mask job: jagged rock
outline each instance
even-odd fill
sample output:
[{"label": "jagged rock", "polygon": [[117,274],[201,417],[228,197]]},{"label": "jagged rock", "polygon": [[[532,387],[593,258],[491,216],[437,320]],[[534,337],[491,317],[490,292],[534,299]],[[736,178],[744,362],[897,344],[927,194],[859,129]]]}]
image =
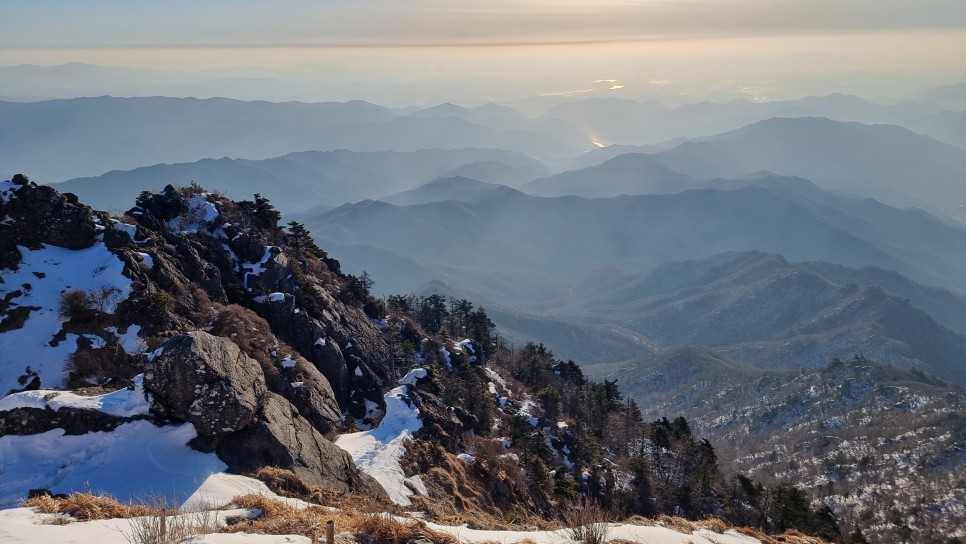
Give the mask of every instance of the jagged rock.
[{"label": "jagged rock", "polygon": [[110,432],[125,423],[144,418],[144,416],[122,417],[112,415],[96,410],[61,407],[57,410],[38,408],[22,407],[0,412],[0,436],[11,435],[27,435],[44,433],[54,429],[63,429],[65,435],[80,435],[92,432]]},{"label": "jagged rock", "polygon": [[95,244],[97,231],[94,221],[94,213],[89,207],[79,204],[75,198],[70,198],[47,186],[37,185],[29,181],[25,175],[17,174],[11,180],[18,188],[14,197],[5,202],[0,199],[0,218],[9,216],[17,220],[0,222],[0,268],[11,268],[20,262],[21,256],[16,246],[20,245],[36,249],[42,244],[49,244],[70,249],[83,249]]},{"label": "jagged rock", "polygon": [[246,355],[230,340],[214,336],[202,331],[193,331],[173,338],[162,346],[163,350],[150,365],[144,381],[145,388],[153,395],[152,411],[162,415],[191,422],[201,436],[216,438],[241,429],[252,422],[265,397],[266,383],[259,363]]},{"label": "jagged rock", "polygon": [[[457,445],[466,429],[471,429],[472,425],[465,426],[463,422],[456,412],[456,408],[450,409],[440,398],[429,391],[411,388],[409,395],[415,402],[418,408],[423,425],[417,432],[417,436],[426,438],[440,444],[448,450],[453,450]],[[475,419],[463,410],[459,409],[460,414]]]},{"label": "jagged rock", "polygon": [[342,418],[335,395],[328,381],[314,365],[295,354],[289,356],[297,363],[293,368],[283,368],[270,376],[265,376],[270,391],[284,397],[320,432],[324,434],[337,427]]},{"label": "jagged rock", "polygon": [[241,431],[224,436],[217,449],[217,453],[233,472],[242,473],[264,466],[274,466],[291,470],[304,481],[338,492],[352,491],[383,499],[387,498],[385,490],[371,477],[360,472],[347,452],[328,441],[283,398],[269,392],[255,422]]},{"label": "jagged rock", "polygon": [[349,383],[349,373],[345,359],[340,348],[331,341],[327,341],[324,345],[315,346],[313,353],[313,359],[317,367],[320,371],[329,381],[332,385],[336,393],[336,397],[340,406],[344,406],[348,403]]}]

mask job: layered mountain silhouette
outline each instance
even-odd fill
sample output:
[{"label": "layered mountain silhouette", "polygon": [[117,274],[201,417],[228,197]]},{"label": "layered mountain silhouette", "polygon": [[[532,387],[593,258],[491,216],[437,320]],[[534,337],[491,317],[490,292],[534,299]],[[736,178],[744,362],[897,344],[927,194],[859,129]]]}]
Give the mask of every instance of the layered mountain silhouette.
[{"label": "layered mountain silhouette", "polygon": [[589,148],[590,142],[569,140],[562,133],[527,129],[499,130],[451,116],[412,117],[400,115],[388,109],[362,101],[339,103],[298,103],[245,102],[236,100],[150,97],[138,98],[97,97],[24,103],[0,101],[0,124],[18,129],[0,134],[0,170],[29,172],[37,180],[47,183],[159,163],[189,162],[211,157],[258,158],[275,156],[294,151],[349,149],[357,151],[410,151],[435,148],[454,149],[470,147],[511,149],[537,156],[573,155]]},{"label": "layered mountain silhouette", "polygon": [[537,172],[544,168],[542,164],[521,153],[491,149],[429,149],[411,152],[384,151],[356,152],[347,150],[298,152],[266,160],[228,159],[204,159],[193,163],[162,164],[125,171],[114,171],[95,177],[72,179],[54,186],[60,190],[74,193],[95,205],[107,209],[122,209],[143,190],[155,190],[168,184],[185,185],[192,180],[236,198],[245,198],[257,192],[269,197],[283,212],[302,211],[318,205],[334,206],[366,199],[378,198],[412,188],[466,165],[485,163]]},{"label": "layered mountain silhouette", "polygon": [[[541,198],[507,190],[473,202],[444,201],[408,206],[366,201],[300,217],[318,239],[330,247],[355,247],[356,262],[372,262],[359,254],[397,252],[414,259],[467,269],[482,268],[521,278],[541,274],[565,279],[577,271],[613,261],[635,262],[643,266],[707,256],[728,251],[759,250],[782,255],[793,261],[825,261],[853,267],[872,265],[899,272],[920,283],[958,289],[966,289],[966,230],[917,210],[899,210],[876,202],[839,197],[801,179],[770,177],[757,180],[731,181],[731,188],[688,190],[668,195],[631,195],[601,199],[570,197]],[[409,274],[395,270],[388,285],[382,286],[389,292],[405,291],[435,278],[431,272]],[[476,279],[454,287],[472,286]]]}]

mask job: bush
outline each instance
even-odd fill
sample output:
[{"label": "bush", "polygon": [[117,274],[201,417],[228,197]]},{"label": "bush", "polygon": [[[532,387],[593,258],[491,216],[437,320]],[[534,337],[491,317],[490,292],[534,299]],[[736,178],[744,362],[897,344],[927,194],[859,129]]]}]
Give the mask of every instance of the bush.
[{"label": "bush", "polygon": [[120,345],[109,345],[101,348],[91,349],[79,349],[69,356],[66,368],[68,375],[68,387],[75,388],[104,384],[107,380],[120,379],[124,380],[131,379],[142,370],[137,363],[137,358],[128,354]]},{"label": "bush", "polygon": [[81,322],[91,321],[107,313],[120,294],[120,289],[113,286],[100,288],[90,292],[80,289],[69,290],[62,294],[59,309],[59,315],[63,318],[70,321]]},{"label": "bush", "polygon": [[574,540],[584,541],[588,544],[602,544],[606,541],[609,530],[606,513],[593,501],[587,499],[583,501],[573,503],[563,510],[563,520]]}]

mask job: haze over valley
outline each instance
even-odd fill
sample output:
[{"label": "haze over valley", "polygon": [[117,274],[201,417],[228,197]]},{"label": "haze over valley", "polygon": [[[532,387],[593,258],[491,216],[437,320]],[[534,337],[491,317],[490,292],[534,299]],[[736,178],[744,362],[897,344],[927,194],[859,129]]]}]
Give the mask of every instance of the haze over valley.
[{"label": "haze over valley", "polygon": [[[0,180],[0,336],[0,454],[0,507],[12,507],[23,485],[71,494],[98,447],[79,445],[68,468],[30,467],[26,451],[60,448],[47,434],[67,427],[67,437],[122,436],[144,420],[181,435],[149,438],[174,447],[199,478],[284,467],[301,481],[423,511],[425,519],[448,526],[482,511],[488,530],[565,518],[565,504],[589,500],[614,520],[633,515],[708,518],[773,534],[797,528],[824,541],[950,543],[966,538],[966,62],[966,10],[955,1],[820,2],[735,0],[679,2],[492,2],[460,7],[428,0],[402,6],[380,0],[371,4],[322,2],[171,4],[170,10],[111,2],[14,4],[0,9],[12,26],[0,39]],[[217,352],[253,362],[240,376],[228,362],[224,381],[255,379],[258,396],[247,421],[223,432],[180,403],[155,370],[180,365],[166,350],[204,359]],[[277,426],[303,430],[320,457],[309,459],[302,442],[261,447]],[[788,524],[773,508],[791,487],[810,513]],[[705,454],[715,469],[700,485],[680,469]],[[454,473],[468,502],[453,511]],[[101,474],[103,490],[134,491]],[[114,394],[91,409],[87,400],[52,400]],[[201,484],[177,484],[185,501]],[[12,542],[40,542],[26,531]]]}]

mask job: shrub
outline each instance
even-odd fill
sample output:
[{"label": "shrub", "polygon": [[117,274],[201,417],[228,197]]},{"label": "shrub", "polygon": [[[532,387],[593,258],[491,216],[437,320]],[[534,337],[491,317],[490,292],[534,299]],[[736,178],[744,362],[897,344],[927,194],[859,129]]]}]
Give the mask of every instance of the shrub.
[{"label": "shrub", "polygon": [[104,314],[109,313],[107,308],[112,307],[120,293],[120,289],[113,286],[102,287],[90,292],[80,289],[69,290],[62,294],[59,309],[59,314],[62,318],[72,321],[83,322],[93,320]]},{"label": "shrub", "polygon": [[563,510],[563,520],[574,540],[584,541],[588,544],[601,544],[606,541],[609,530],[606,513],[593,501],[586,499],[584,501],[572,503]]},{"label": "shrub", "polygon": [[68,386],[72,388],[78,388],[90,385],[101,384],[108,380],[117,379],[131,379],[141,371],[137,358],[127,353],[121,346],[114,344],[99,348],[80,349],[69,355],[66,369],[68,373]]}]

